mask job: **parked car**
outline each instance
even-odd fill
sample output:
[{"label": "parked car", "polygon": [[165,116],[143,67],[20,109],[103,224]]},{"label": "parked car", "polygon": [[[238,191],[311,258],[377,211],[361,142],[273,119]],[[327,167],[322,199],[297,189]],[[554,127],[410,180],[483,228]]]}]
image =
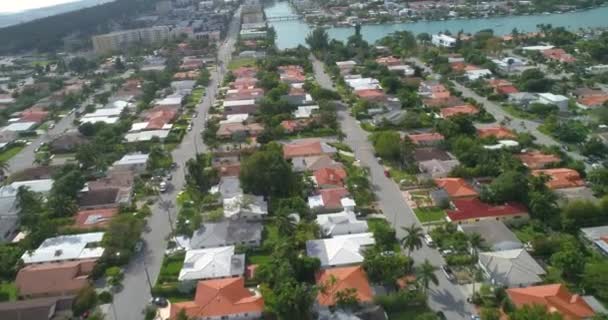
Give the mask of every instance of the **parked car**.
[{"label": "parked car", "polygon": [[430,235],[429,234],[425,234],[424,236],[424,240],[427,245],[427,246],[432,247],[434,247],[434,242]]},{"label": "parked car", "polygon": [[446,256],[451,254],[454,253],[453,250],[449,249],[444,249],[446,250],[441,250],[440,252],[442,256]]},{"label": "parked car", "polygon": [[145,243],[141,240],[138,240],[135,245],[134,250],[137,253],[141,252],[143,248],[144,244]]},{"label": "parked car", "polygon": [[162,308],[167,307],[168,304],[167,299],[166,299],[162,297],[154,297],[149,301],[152,302],[150,303]]},{"label": "parked car", "polygon": [[451,269],[448,265],[443,265],[442,264],[441,269],[446,277],[449,281],[454,281],[455,279],[455,277],[452,270]]},{"label": "parked car", "polygon": [[166,192],[168,188],[168,184],[164,181],[161,181],[163,182],[160,182],[159,187],[159,191],[162,193]]}]

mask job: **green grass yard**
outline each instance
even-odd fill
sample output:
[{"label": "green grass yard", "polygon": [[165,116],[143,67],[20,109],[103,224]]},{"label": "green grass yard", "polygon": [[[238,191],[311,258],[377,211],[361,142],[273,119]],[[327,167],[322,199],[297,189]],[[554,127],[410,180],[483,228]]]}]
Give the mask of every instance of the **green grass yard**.
[{"label": "green grass yard", "polygon": [[446,215],[445,211],[439,208],[418,208],[413,210],[421,223],[435,222],[440,221],[444,219]]},{"label": "green grass yard", "polygon": [[241,67],[248,66],[254,66],[256,62],[256,58],[242,58],[238,59],[238,58],[231,61],[228,66],[229,70],[234,70]]},{"label": "green grass yard", "polygon": [[4,162],[9,160],[20,152],[25,146],[23,145],[14,145],[1,152],[0,153],[0,162]]},{"label": "green grass yard", "polygon": [[0,284],[0,292],[9,294],[8,295],[9,301],[13,301],[17,300],[18,295],[17,292],[17,288],[14,283],[10,282],[3,282],[1,283]]}]

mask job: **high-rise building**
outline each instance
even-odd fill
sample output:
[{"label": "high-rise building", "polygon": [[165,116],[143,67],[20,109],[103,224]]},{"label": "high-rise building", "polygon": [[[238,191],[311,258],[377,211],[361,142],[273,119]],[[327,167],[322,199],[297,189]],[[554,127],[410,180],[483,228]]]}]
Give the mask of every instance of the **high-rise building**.
[{"label": "high-rise building", "polygon": [[172,34],[170,26],[156,26],[148,28],[127,30],[98,35],[92,37],[92,40],[95,53],[99,54],[103,54],[122,49],[129,45],[141,42],[142,43],[153,43],[162,41],[170,38]]}]

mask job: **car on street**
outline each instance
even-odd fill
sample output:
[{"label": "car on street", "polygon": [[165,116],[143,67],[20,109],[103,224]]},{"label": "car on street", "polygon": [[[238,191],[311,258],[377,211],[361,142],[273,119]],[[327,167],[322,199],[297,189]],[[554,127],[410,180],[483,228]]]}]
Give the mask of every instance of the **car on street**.
[{"label": "car on street", "polygon": [[429,234],[425,234],[424,236],[424,240],[427,246],[432,247],[434,247],[434,242],[430,235]]},{"label": "car on street", "polygon": [[187,128],[188,131],[191,131],[192,129],[192,124],[189,124]]},{"label": "car on street", "polygon": [[138,240],[135,245],[134,248],[134,252],[138,253],[142,251],[144,244],[145,243],[141,240]]},{"label": "car on street", "polygon": [[160,182],[159,187],[159,191],[162,193],[166,192],[168,189],[168,185],[165,181],[161,181],[163,182]]},{"label": "car on street", "polygon": [[449,281],[454,281],[455,279],[454,273],[448,265],[442,265],[441,268],[442,271],[446,277]]},{"label": "car on street", "polygon": [[154,297],[149,301],[154,305],[163,308],[168,306],[168,300],[162,297]]}]

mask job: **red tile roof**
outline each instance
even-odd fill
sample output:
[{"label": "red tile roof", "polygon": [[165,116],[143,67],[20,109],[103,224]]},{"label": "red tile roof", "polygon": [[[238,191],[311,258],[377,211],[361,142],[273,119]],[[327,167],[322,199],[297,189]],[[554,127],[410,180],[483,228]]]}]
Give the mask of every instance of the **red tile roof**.
[{"label": "red tile roof", "polygon": [[560,162],[562,160],[558,156],[551,154],[545,154],[539,151],[532,151],[524,153],[517,155],[517,156],[522,162],[525,166],[531,169],[539,169],[543,168],[547,165]]},{"label": "red tile roof", "polygon": [[24,122],[31,122],[42,123],[48,116],[49,112],[39,108],[32,107],[24,110],[21,112],[19,121]]},{"label": "red tile roof", "polygon": [[347,176],[346,171],[342,168],[322,168],[314,172],[314,176],[316,181],[319,186],[327,185],[340,186],[344,186],[344,180]]},{"label": "red tile roof", "polygon": [[557,189],[579,187],[584,186],[584,182],[579,173],[575,170],[567,168],[556,168],[554,169],[545,169],[533,170],[532,173],[534,176],[547,175],[550,179],[546,182],[547,186],[551,189]]},{"label": "red tile roof", "polygon": [[198,318],[220,317],[246,313],[261,313],[264,308],[264,301],[262,297],[251,293],[248,289],[244,287],[245,283],[243,277],[199,281],[196,289],[196,293],[193,301],[182,302],[178,302],[171,305],[170,314],[173,320],[183,308],[187,316]]},{"label": "red tile roof", "polygon": [[243,100],[260,98],[264,96],[264,90],[260,88],[252,88],[250,89],[241,89],[234,93],[228,93],[225,98],[225,100]]},{"label": "red tile roof", "polygon": [[361,90],[357,90],[354,92],[359,98],[370,101],[379,101],[384,100],[386,99],[386,95],[383,90],[379,89],[363,89]]},{"label": "red tile roof", "polygon": [[496,89],[499,94],[509,95],[508,94],[518,93],[520,91],[514,86],[510,85],[508,86],[502,86]]},{"label": "red tile roof", "polygon": [[467,183],[464,179],[460,178],[438,178],[434,180],[437,186],[444,189],[448,194],[452,198],[461,198],[474,197],[478,195],[477,191]]},{"label": "red tile roof", "polygon": [[426,142],[444,141],[444,137],[442,134],[438,133],[421,133],[419,134],[409,134],[408,136],[413,143],[418,144],[422,144]]},{"label": "red tile roof", "polygon": [[483,202],[477,198],[471,199],[457,199],[452,201],[456,210],[447,210],[447,215],[452,222],[457,221],[475,219],[497,217],[511,216],[527,214],[527,209],[521,204],[513,202],[507,203],[503,205],[491,205]]},{"label": "red tile roof", "polygon": [[477,108],[472,105],[467,104],[467,105],[456,106],[452,107],[443,108],[440,112],[443,118],[447,118],[462,114],[467,114],[469,115],[476,114],[480,111]]},{"label": "red tile roof", "polygon": [[104,227],[108,225],[112,217],[118,214],[118,208],[109,208],[107,209],[101,209],[83,210],[78,212],[76,216],[74,226],[82,229],[99,228]]},{"label": "red tile roof", "polygon": [[[373,300],[373,293],[365,272],[361,266],[354,266],[352,267],[342,267],[325,269],[316,275],[316,281],[318,285],[327,287],[318,294],[317,299],[318,303],[323,306],[332,306],[336,304],[335,297],[336,293],[348,289],[354,289],[359,302],[369,302]],[[333,282],[335,278],[335,283]]]},{"label": "red tile roof", "polygon": [[566,63],[575,62],[576,58],[569,54],[564,50],[560,48],[554,48],[552,49],[543,50],[542,52],[543,56],[544,56],[549,59],[555,60]]},{"label": "red tile roof", "polygon": [[376,59],[376,63],[387,66],[401,65],[401,60],[395,57],[391,56],[386,56],[388,57],[380,57]]},{"label": "red tile roof", "polygon": [[490,137],[495,137],[499,139],[511,138],[515,138],[515,134],[512,131],[507,128],[500,126],[494,126],[496,127],[491,127],[481,128],[477,129],[477,133],[479,137],[483,138]]},{"label": "red tile roof", "polygon": [[329,209],[342,209],[341,199],[349,195],[348,190],[342,187],[339,188],[335,188],[325,189],[320,190],[319,193],[320,194],[324,204],[324,208]]},{"label": "red tile roof", "polygon": [[88,276],[92,270],[95,264],[95,260],[80,260],[78,261],[72,261],[37,264],[29,265],[21,269],[17,275],[15,283],[21,296],[31,296],[33,297],[45,295],[63,295],[74,294],[84,287],[89,284]]},{"label": "red tile roof", "polygon": [[283,146],[283,154],[286,159],[290,159],[294,157],[319,155],[323,154],[323,150],[320,141],[316,139],[306,140],[295,142],[288,143]]},{"label": "red tile roof", "polygon": [[592,96],[586,96],[582,97],[577,100],[578,103],[589,108],[604,106],[602,105],[608,101],[608,95],[594,95]]},{"label": "red tile roof", "polygon": [[232,74],[237,78],[251,77],[255,77],[258,71],[256,67],[239,67],[239,68],[232,70]]},{"label": "red tile roof", "polygon": [[556,312],[564,316],[565,319],[570,320],[587,319],[593,316],[595,312],[580,295],[570,293],[568,289],[562,284],[549,284],[529,287],[525,288],[517,288],[507,289],[507,294],[516,307],[521,307],[525,305],[540,305],[546,307],[549,312]]},{"label": "red tile roof", "polygon": [[176,117],[178,112],[177,108],[165,106],[157,106],[145,113],[144,118],[149,122],[146,128],[150,130],[161,129],[167,124],[171,123]]}]

